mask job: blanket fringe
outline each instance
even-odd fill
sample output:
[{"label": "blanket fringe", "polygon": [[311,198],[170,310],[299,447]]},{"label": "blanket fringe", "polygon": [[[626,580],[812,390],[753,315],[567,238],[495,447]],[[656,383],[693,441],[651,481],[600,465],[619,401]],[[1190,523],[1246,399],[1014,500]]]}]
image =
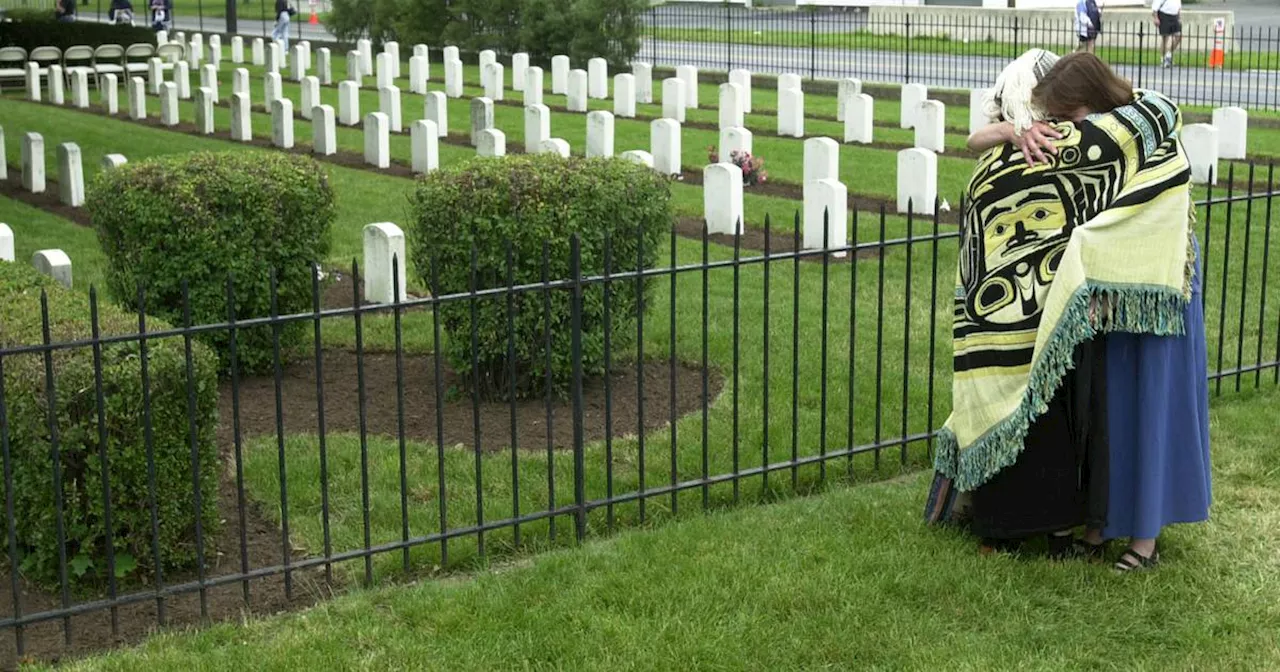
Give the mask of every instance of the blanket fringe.
[{"label": "blanket fringe", "polygon": [[1184,310],[1190,298],[1176,288],[1156,288],[1112,287],[1095,284],[1080,287],[1070,299],[1039,357],[1033,364],[1024,398],[1016,411],[962,451],[953,432],[944,427],[939,433],[934,469],[953,480],[958,491],[968,491],[977,488],[1002,469],[1014,463],[1021,452],[1031,423],[1045,412],[1068,371],[1074,367],[1074,355],[1076,347],[1100,334],[1116,332],[1168,336],[1185,334]]}]

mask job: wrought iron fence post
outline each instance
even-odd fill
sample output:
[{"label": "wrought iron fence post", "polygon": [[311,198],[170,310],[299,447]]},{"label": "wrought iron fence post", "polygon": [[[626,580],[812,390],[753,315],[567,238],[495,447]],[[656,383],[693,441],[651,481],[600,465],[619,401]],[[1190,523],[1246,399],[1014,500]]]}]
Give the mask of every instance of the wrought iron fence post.
[{"label": "wrought iron fence post", "polygon": [[1020,23],[1018,17],[1013,17],[1013,43],[1014,47],[1013,54],[1020,54],[1020,37],[1019,33],[1020,29]]},{"label": "wrought iron fence post", "polygon": [[572,402],[574,491],[576,532],[578,540],[582,541],[586,534],[587,512],[585,504],[583,408],[582,323],[583,288],[581,266],[580,239],[576,234],[571,237],[571,249],[570,270],[572,278],[571,318]]},{"label": "wrought iron fence post", "polygon": [[809,14],[810,18],[810,81],[816,79],[816,12],[811,9]]},{"label": "wrought iron fence post", "polygon": [[1138,54],[1137,73],[1135,85],[1140,89],[1142,86],[1142,78],[1145,67],[1145,56],[1146,52],[1145,39],[1145,28],[1146,24],[1145,21],[1138,23]]},{"label": "wrought iron fence post", "polygon": [[725,20],[726,26],[725,31],[726,43],[726,70],[733,70],[732,51],[733,42],[732,31],[732,6],[727,2],[724,3],[725,13]]},{"label": "wrought iron fence post", "polygon": [[225,7],[226,32],[230,35],[235,35],[238,31],[238,4],[239,0],[226,0]]},{"label": "wrought iron fence post", "polygon": [[911,26],[910,15],[905,15],[905,37],[906,45],[903,51],[904,69],[903,84],[910,83],[910,78],[911,72],[910,65],[911,43]]}]

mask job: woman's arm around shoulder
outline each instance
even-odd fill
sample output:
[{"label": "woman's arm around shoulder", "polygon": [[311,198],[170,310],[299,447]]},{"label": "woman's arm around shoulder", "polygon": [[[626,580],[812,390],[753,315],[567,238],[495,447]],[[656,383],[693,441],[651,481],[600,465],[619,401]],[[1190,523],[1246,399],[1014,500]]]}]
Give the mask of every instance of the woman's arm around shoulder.
[{"label": "woman's arm around shoulder", "polygon": [[1046,122],[1036,122],[1022,134],[1018,135],[1012,123],[1005,121],[990,124],[977,130],[968,137],[967,145],[970,150],[982,152],[1004,144],[1013,144],[1019,147],[1027,164],[1032,165],[1049,161],[1044,153],[1057,154],[1057,149],[1053,142],[1063,136]]}]

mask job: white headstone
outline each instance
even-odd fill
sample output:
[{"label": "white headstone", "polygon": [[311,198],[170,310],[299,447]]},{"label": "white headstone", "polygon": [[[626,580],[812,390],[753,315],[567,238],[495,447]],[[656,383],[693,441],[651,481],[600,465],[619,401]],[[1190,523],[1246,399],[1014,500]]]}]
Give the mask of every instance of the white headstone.
[{"label": "white headstone", "polygon": [[212,64],[206,64],[201,68],[200,87],[209,89],[212,94],[213,101],[217,103],[219,99],[218,90],[218,67]]},{"label": "white headstone", "polygon": [[109,73],[101,76],[99,85],[102,105],[108,115],[115,115],[119,113],[118,96],[118,78],[116,74]]},{"label": "white headstone", "polygon": [[73,107],[84,109],[90,108],[90,103],[88,83],[88,73],[83,70],[74,70],[71,74],[71,98]]},{"label": "white headstone", "polygon": [[659,119],[651,122],[651,153],[653,157],[654,169],[665,175],[679,175],[682,171],[681,125],[673,119]]},{"label": "white headstone", "polygon": [[565,140],[557,138],[551,138],[544,143],[544,147],[540,153],[554,154],[563,158],[569,158],[571,154],[570,146]]},{"label": "white headstone", "polygon": [[231,139],[236,141],[247,142],[252,140],[252,124],[249,97],[243,94],[233,93],[231,100]]},{"label": "white headstone", "polygon": [[811,182],[824,179],[839,179],[839,144],[832,139],[824,137],[809,138],[804,143],[804,158],[803,183],[806,187]]},{"label": "white headstone", "polygon": [[405,238],[403,231],[393,223],[378,223],[365,226],[363,230],[364,286],[364,301],[381,304],[390,304],[406,299]]},{"label": "white headstone", "polygon": [[463,67],[461,61],[455,59],[444,61],[445,77],[445,92],[448,97],[457,99],[462,97],[464,92],[463,73]]},{"label": "white headstone", "polygon": [[632,73],[636,81],[636,101],[640,104],[653,104],[653,88],[652,65],[644,62],[634,62],[632,65]]},{"label": "white headstone", "polygon": [[251,99],[250,75],[248,70],[244,68],[237,68],[233,73],[232,90],[232,94],[239,93]]},{"label": "white headstone", "polygon": [[945,152],[945,106],[941,101],[929,100],[921,104],[915,128],[915,146],[939,153]]},{"label": "white headstone", "polygon": [[46,249],[35,252],[33,256],[33,266],[40,273],[50,277],[67,289],[72,288],[72,268],[71,261],[65,252],[60,249]]},{"label": "white headstone", "polygon": [[292,55],[291,70],[292,78],[295,82],[299,82],[307,76],[307,58],[304,44],[297,44],[292,49]]},{"label": "white headstone", "polygon": [[662,91],[663,117],[682,123],[685,121],[685,111],[687,107],[685,97],[688,88],[683,81],[677,78],[669,78],[662,81]]},{"label": "white headstone", "polygon": [[40,65],[33,61],[26,63],[24,69],[26,76],[26,88],[28,100],[35,102],[40,102],[42,98]]},{"label": "white headstone", "polygon": [[777,89],[779,94],[784,91],[792,89],[797,90],[802,90],[802,81],[799,75],[791,73],[786,73],[779,76],[777,80]]},{"label": "white headstone", "polygon": [[160,113],[161,123],[166,126],[176,126],[179,122],[178,109],[178,89],[175,83],[171,82],[167,82],[162,85],[162,89],[160,97]]},{"label": "white headstone", "polygon": [[778,135],[784,137],[794,137],[799,138],[804,136],[804,94],[799,88],[789,88],[778,91]]},{"label": "white headstone", "polygon": [[309,71],[312,67],[312,44],[308,41],[305,40],[298,43],[298,45],[301,49],[300,54],[302,55],[304,63],[303,67]]},{"label": "white headstone", "polygon": [[198,33],[191,36],[188,46],[187,55],[190,66],[198,68],[204,55],[204,45],[203,36]]},{"label": "white headstone", "polygon": [[376,58],[376,84],[379,89],[385,87],[394,85],[395,80],[393,67],[390,57],[385,53],[379,53]]},{"label": "white headstone", "polygon": [[438,144],[441,134],[435,122],[429,119],[415,121],[410,127],[411,145],[411,164],[413,173],[424,174],[436,170],[438,166]]},{"label": "white headstone", "polygon": [[1218,129],[1219,147],[1219,158],[1229,160],[1244,160],[1247,155],[1247,141],[1248,113],[1245,109],[1238,107],[1225,107],[1215,109],[1212,114],[1212,125]]},{"label": "white headstone", "polygon": [[1183,127],[1180,136],[1191,166],[1191,179],[1193,184],[1217,184],[1219,155],[1219,130],[1210,124],[1188,124]]},{"label": "white headstone", "polygon": [[14,236],[11,228],[6,223],[0,223],[0,261],[11,262],[15,262]]},{"label": "white headstone", "polygon": [[746,113],[751,113],[752,109],[752,73],[744,69],[736,69],[729,72],[729,82],[739,86],[742,97],[740,104],[741,109]]},{"label": "white headstone", "polygon": [[519,92],[524,92],[526,77],[529,66],[529,54],[522,52],[512,55],[512,70],[511,77],[513,90]]},{"label": "white headstone", "polygon": [[279,98],[272,102],[272,140],[274,146],[284,149],[292,149],[294,145],[294,117],[292,100],[285,98]]},{"label": "white headstone", "polygon": [[282,80],[279,73],[271,72],[267,72],[264,78],[264,90],[263,105],[269,110],[272,102],[282,96]]},{"label": "white headstone", "polygon": [[917,214],[930,215],[934,213],[937,196],[937,154],[928,150],[916,148],[899,151],[897,162],[897,212],[906,214],[909,210]]},{"label": "white headstone", "polygon": [[480,132],[477,148],[477,154],[481,157],[502,157],[506,155],[506,141],[505,134],[500,130],[493,128],[489,128]]},{"label": "white headstone", "polygon": [[374,64],[373,58],[372,41],[368,39],[361,39],[357,41],[357,50],[359,53],[359,61],[363,76],[370,76],[374,74],[373,66]]},{"label": "white headstone", "polygon": [[902,87],[901,94],[900,127],[904,129],[914,128],[919,115],[920,105],[928,99],[928,89],[922,84],[907,84]]},{"label": "white headstone", "polygon": [[719,87],[719,129],[739,127],[745,126],[745,115],[741,106],[742,94],[740,86],[733,83],[725,83]]},{"label": "white headstone", "polygon": [[177,95],[180,100],[189,100],[191,97],[191,82],[189,66],[187,62],[183,61],[175,64],[173,82],[176,86],[177,91]]},{"label": "white headstone", "polygon": [[134,77],[129,79],[127,86],[128,108],[129,118],[136,121],[146,119],[146,85],[143,79],[138,77]]},{"label": "white headstone", "polygon": [[355,83],[357,86],[362,85],[364,74],[362,62],[362,56],[358,50],[349,51],[346,63],[347,73],[346,80]]},{"label": "white headstone", "polygon": [[212,135],[215,131],[214,104],[212,91],[206,87],[201,87],[196,91],[195,102],[195,122],[199,132],[206,135]]},{"label": "white headstone", "polygon": [[265,45],[263,38],[255,38],[251,45],[251,63],[255,66],[263,66],[266,64]]},{"label": "white headstone", "polygon": [[532,154],[542,151],[544,144],[550,137],[550,124],[551,114],[549,108],[544,105],[529,105],[525,107],[524,120],[525,153]]},{"label": "white headstone", "polygon": [[583,113],[588,110],[588,73],[583,70],[572,70],[568,75],[567,111]]},{"label": "white headstone", "polygon": [[570,61],[568,56],[561,55],[557,55],[552,57],[552,94],[561,95],[567,94],[568,90],[568,79],[570,68]]},{"label": "white headstone", "polygon": [[209,37],[208,46],[208,58],[209,64],[213,65],[219,69],[222,59],[222,47],[221,36],[217,35],[213,35]]},{"label": "white headstone", "polygon": [[629,150],[621,154],[622,159],[638,163],[652,169],[654,165],[654,160],[652,156],[649,152],[641,150]]},{"label": "white headstone", "polygon": [[356,126],[360,121],[360,113],[359,92],[355,82],[345,81],[339,84],[339,99],[338,122],[345,126]]},{"label": "white headstone", "polygon": [[588,60],[588,94],[591,99],[608,99],[608,65],[606,60],[602,58],[593,58]]},{"label": "white headstone", "polygon": [[505,74],[504,65],[495,62],[485,66],[485,96],[496,102],[504,101]]},{"label": "white headstone", "polygon": [[400,97],[400,90],[394,86],[386,86],[379,89],[379,110],[387,116],[390,132],[399,134],[403,131],[401,102]]},{"label": "white headstone", "polygon": [[313,111],[312,127],[313,133],[313,153],[323,156],[335,154],[337,150],[336,139],[335,112],[332,106],[322,104],[315,107]]},{"label": "white headstone", "polygon": [[39,133],[29,132],[23,135],[21,146],[22,174],[22,185],[25,190],[34,193],[43,193],[46,187],[45,172],[45,158],[43,137]]},{"label": "white headstone", "polygon": [[991,123],[983,109],[983,101],[987,93],[987,89],[972,89],[969,94],[969,133],[971,134]]},{"label": "white headstone", "polygon": [[448,133],[448,114],[447,99],[443,93],[438,91],[432,91],[425,96],[424,111],[424,119],[431,121],[435,124],[439,137],[446,137]]},{"label": "white headstone", "polygon": [[492,50],[481,50],[478,55],[478,68],[483,75],[486,67],[489,65],[497,62],[496,56],[496,52]]},{"label": "white headstone", "polygon": [[543,104],[544,82],[544,72],[542,68],[531,66],[526,71],[524,78],[523,101],[525,105]]},{"label": "white headstone", "polygon": [[160,30],[156,32],[157,47],[168,43],[169,41],[168,31],[164,30]]},{"label": "white headstone", "polygon": [[233,36],[231,39],[231,59],[234,64],[244,64],[244,39],[240,36]]},{"label": "white headstone", "polygon": [[443,50],[443,54],[442,61],[455,60],[460,60],[460,52],[458,47],[454,46],[446,46]]},{"label": "white headstone", "polygon": [[685,104],[687,108],[696,109],[699,107],[699,100],[698,71],[696,67],[688,65],[677,66],[676,72],[677,78],[685,83]]},{"label": "white headstone", "polygon": [[472,147],[478,147],[480,131],[494,127],[493,104],[491,100],[482,97],[473,99],[470,104],[471,131],[470,135]]},{"label": "white headstone", "polygon": [[703,171],[704,213],[708,232],[714,234],[738,235],[744,231],[743,214],[743,173],[741,168],[731,163],[718,163],[706,166]]},{"label": "white headstone", "polygon": [[112,170],[121,167],[127,164],[127,159],[123,154],[110,154],[104,155],[101,164],[102,171]]},{"label": "white headstone", "polygon": [[429,71],[429,62],[425,57],[417,56],[410,57],[409,78],[410,92],[416,94],[426,93]]},{"label": "white headstone", "polygon": [[65,81],[64,69],[60,65],[52,65],[48,67],[48,77],[49,101],[56,105],[65,105],[65,95],[64,91]]},{"label": "white headstone", "polygon": [[821,179],[805,184],[804,200],[803,247],[807,249],[827,249],[843,247],[847,244],[847,190],[844,184],[834,179]]},{"label": "white headstone", "polygon": [[320,102],[320,85],[318,77],[314,76],[307,76],[302,82],[300,88],[300,113],[303,118],[307,120],[313,119],[314,109]]},{"label": "white headstone", "polygon": [[81,151],[78,145],[71,143],[61,143],[57,149],[57,156],[59,167],[59,199],[62,204],[72,207],[80,207],[84,205],[85,195],[84,176]]},{"label": "white headstone", "polygon": [[401,69],[402,63],[399,43],[395,41],[389,41],[384,44],[384,53],[387,54],[390,64],[393,80],[401,77]]},{"label": "white headstone", "polygon": [[854,98],[862,93],[862,84],[861,80],[853,78],[846,78],[840,80],[838,84],[838,94],[837,121],[844,121],[846,118],[846,110],[848,105]]},{"label": "white headstone", "polygon": [[282,46],[279,42],[272,40],[266,47],[266,60],[265,67],[267,72],[279,74],[283,63]]},{"label": "white headstone", "polygon": [[376,111],[366,116],[364,126],[364,157],[367,164],[383,169],[390,167],[390,154],[388,126],[388,119],[386,115]]},{"label": "white headstone", "polygon": [[592,111],[587,116],[587,138],[586,157],[591,158],[611,158],[614,154],[614,115],[606,111]]},{"label": "white headstone", "polygon": [[740,127],[724,129],[720,131],[719,157],[721,162],[732,162],[735,152],[739,154],[748,153],[753,153],[753,135],[750,130]]},{"label": "white headstone", "polygon": [[627,73],[615,75],[614,82],[614,114],[619,117],[626,118],[634,118],[636,114],[636,96],[634,75]]},{"label": "white headstone", "polygon": [[868,144],[872,143],[874,114],[873,113],[874,101],[870,95],[864,93],[851,98],[846,105],[846,111],[844,123],[844,142],[849,143],[855,143]]},{"label": "white headstone", "polygon": [[329,86],[333,84],[332,69],[332,60],[331,51],[327,48],[320,48],[317,53],[316,64],[316,74],[322,86]]}]

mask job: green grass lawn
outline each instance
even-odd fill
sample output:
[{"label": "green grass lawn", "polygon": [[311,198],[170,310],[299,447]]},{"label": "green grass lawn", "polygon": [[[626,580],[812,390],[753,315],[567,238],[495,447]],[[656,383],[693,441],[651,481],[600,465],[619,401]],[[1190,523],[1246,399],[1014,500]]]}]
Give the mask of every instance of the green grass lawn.
[{"label": "green grass lawn", "polygon": [[1275,450],[1273,414],[1280,395],[1275,390],[1222,399],[1212,406],[1215,502],[1210,523],[1173,528],[1162,538],[1164,566],[1149,575],[1117,576],[1104,566],[1012,556],[979,557],[973,540],[959,533],[923,528],[919,518],[928,478],[923,473],[768,506],[715,514],[538,556],[526,562],[492,566],[469,576],[356,593],[296,614],[158,636],[138,647],[66,664],[71,670],[384,669],[549,669],[606,670],[714,669],[1023,670],[1256,670],[1280,668],[1280,554],[1280,454]]}]

